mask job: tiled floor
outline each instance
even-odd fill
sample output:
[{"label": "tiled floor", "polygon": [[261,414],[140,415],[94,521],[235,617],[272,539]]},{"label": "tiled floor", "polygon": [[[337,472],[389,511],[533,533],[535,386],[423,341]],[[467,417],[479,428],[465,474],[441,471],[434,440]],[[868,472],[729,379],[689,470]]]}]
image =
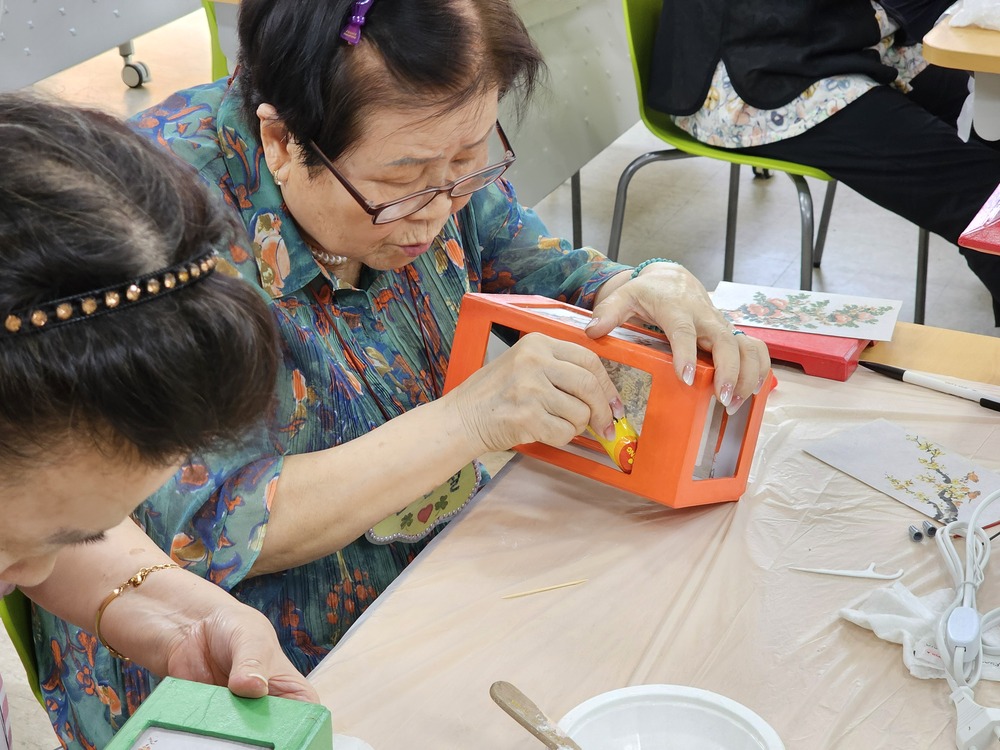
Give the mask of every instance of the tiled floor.
[{"label": "tiled floor", "polygon": [[[653,256],[671,257],[690,267],[711,290],[721,278],[728,165],[701,158],[649,165],[633,179],[620,259],[631,264]],[[814,276],[815,289],[904,300],[903,319],[912,317],[917,229],[843,187],[838,190],[823,266]],[[198,12],[136,40],[136,57],[151,67],[153,80],[140,90],[128,90],[119,79],[121,64],[117,52],[109,52],[38,84],[39,89],[78,103],[101,107],[124,116],[155,103],[176,89],[208,80],[210,72],[208,32],[202,15]],[[776,286],[798,287],[799,225],[796,195],[791,182],[780,174],[767,181],[753,180],[748,172],[742,181],[735,281]],[[954,248],[938,238],[932,238],[926,322],[931,325],[995,335],[988,295]],[[584,208],[583,241],[600,249],[607,241],[616,183],[620,172],[635,156],[662,145],[639,124],[582,170]],[[48,750],[56,744],[43,713],[23,683],[21,667],[7,641],[0,638],[0,667],[8,680],[19,750]],[[556,234],[571,236],[570,192],[566,184],[535,207]],[[821,203],[822,185],[814,185],[816,203]]]}]

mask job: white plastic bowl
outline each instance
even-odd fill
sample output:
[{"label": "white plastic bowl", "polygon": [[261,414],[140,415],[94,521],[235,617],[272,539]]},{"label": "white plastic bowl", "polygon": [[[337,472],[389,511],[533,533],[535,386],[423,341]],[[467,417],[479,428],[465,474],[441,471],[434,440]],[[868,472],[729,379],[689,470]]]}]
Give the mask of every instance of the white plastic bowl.
[{"label": "white plastic bowl", "polygon": [[670,685],[639,685],[615,690],[595,696],[570,710],[559,723],[560,728],[580,744],[584,750],[784,750],[784,745],[775,731],[758,715],[743,705],[716,693],[691,687]]}]

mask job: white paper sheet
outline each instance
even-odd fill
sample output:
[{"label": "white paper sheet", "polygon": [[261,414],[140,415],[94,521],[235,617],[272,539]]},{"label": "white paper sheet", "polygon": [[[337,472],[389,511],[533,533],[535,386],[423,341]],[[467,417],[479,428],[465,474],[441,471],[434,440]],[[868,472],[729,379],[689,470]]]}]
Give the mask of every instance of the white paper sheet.
[{"label": "white paper sheet", "polygon": [[[887,420],[881,419],[870,423],[842,431],[827,439],[807,443],[803,449],[811,455],[943,524],[956,520],[968,520],[979,499],[1000,488],[1000,475],[977,466],[962,456]],[[1000,502],[992,506],[980,520],[984,527],[1000,522]]]}]

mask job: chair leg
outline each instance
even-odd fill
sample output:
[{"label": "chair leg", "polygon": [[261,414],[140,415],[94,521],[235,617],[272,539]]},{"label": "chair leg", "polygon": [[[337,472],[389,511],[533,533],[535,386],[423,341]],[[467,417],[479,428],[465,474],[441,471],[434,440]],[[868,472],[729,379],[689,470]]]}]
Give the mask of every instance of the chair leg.
[{"label": "chair leg", "polygon": [[918,237],[918,255],[914,315],[914,323],[923,325],[925,317],[927,274],[929,255],[929,233],[927,229],[920,227]]},{"label": "chair leg", "polygon": [[730,170],[730,175],[726,230],[723,281],[732,281],[734,272],[735,246],[739,187],[740,165],[732,162]]},{"label": "chair leg", "polygon": [[832,208],[837,185],[837,180],[831,180],[826,187],[824,199],[815,245],[813,249],[812,262],[814,268],[819,268],[821,263]]},{"label": "chair leg", "polygon": [[810,191],[807,183],[803,176],[788,174],[796,187],[798,194],[802,227],[801,250],[800,290],[811,290],[813,262],[813,205]]},{"label": "chair leg", "polygon": [[609,259],[617,261],[618,257],[626,203],[628,186],[635,173],[645,165],[658,161],[669,161],[684,158],[689,158],[694,155],[675,149],[664,150],[646,153],[633,160],[623,171],[618,183],[609,239],[606,255]]},{"label": "chair leg", "polygon": [[582,231],[581,184],[580,173],[578,170],[571,177],[571,195],[572,217],[573,248],[579,248],[583,246]]}]

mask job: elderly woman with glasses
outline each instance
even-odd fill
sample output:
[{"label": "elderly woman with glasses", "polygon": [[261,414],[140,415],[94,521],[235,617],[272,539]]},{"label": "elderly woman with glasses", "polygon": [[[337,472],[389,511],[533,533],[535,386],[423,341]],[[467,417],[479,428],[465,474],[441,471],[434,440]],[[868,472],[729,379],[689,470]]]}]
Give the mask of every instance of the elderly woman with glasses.
[{"label": "elderly woman with glasses", "polygon": [[[552,237],[535,214],[521,206],[502,175],[516,156],[498,120],[498,101],[505,96],[527,97],[542,67],[538,52],[508,0],[242,0],[239,23],[241,57],[234,78],[178,93],[134,118],[135,127],[195,167],[241,219],[249,236],[245,247],[233,247],[220,267],[258,287],[280,326],[283,369],[270,419],[270,430],[238,450],[193,456],[171,484],[144,503],[138,517],[146,533],[187,568],[215,582],[271,618],[289,658],[308,673],[449,519],[453,519],[488,478],[476,457],[533,440],[561,446],[588,426],[605,434],[623,406],[599,358],[583,348],[535,334],[525,338],[446,396],[442,391],[461,298],[467,292],[541,294],[596,311],[589,333],[597,338],[632,316],[663,328],[673,344],[677,377],[691,383],[698,346],[711,351],[717,366],[716,391],[721,402],[736,410],[759,386],[770,364],[761,343],[733,333],[692,274],[668,260],[633,269]],[[123,719],[65,677],[49,682],[49,705],[73,707],[60,734],[70,747],[100,745]],[[42,613],[42,676],[94,669],[72,644],[77,631]],[[150,688],[145,672],[114,661],[96,680],[128,688],[135,704]]]}]

